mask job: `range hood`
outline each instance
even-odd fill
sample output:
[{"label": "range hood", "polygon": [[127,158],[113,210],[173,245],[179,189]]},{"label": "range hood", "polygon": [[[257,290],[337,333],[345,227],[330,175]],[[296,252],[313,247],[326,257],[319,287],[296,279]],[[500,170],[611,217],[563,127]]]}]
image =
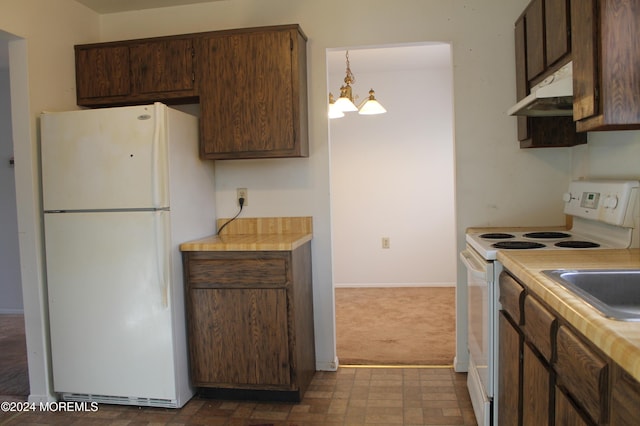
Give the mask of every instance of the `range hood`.
[{"label": "range hood", "polygon": [[545,79],[537,85],[531,88],[531,93],[508,110],[508,115],[541,117],[548,116],[573,116],[573,91],[572,62],[569,62],[557,71]]}]

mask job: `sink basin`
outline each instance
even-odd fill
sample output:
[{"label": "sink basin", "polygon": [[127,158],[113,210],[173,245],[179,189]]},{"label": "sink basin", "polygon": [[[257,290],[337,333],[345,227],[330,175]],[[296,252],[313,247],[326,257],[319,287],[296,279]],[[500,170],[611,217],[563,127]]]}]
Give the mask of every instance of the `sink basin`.
[{"label": "sink basin", "polygon": [[640,270],[547,270],[542,272],[559,284],[569,290],[609,318],[626,321],[640,321]]}]

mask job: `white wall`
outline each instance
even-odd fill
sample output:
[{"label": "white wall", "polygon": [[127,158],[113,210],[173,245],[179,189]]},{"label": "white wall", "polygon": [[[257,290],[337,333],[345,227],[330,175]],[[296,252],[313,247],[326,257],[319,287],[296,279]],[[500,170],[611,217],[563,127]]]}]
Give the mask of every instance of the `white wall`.
[{"label": "white wall", "polygon": [[640,131],[617,131],[615,132],[593,132],[588,135],[588,144],[573,148],[574,154],[572,169],[572,176],[576,179],[587,177],[596,178],[609,178],[632,179],[640,180]]},{"label": "white wall", "polygon": [[[377,98],[389,112],[382,115],[362,116],[354,112],[330,121],[331,213],[333,241],[333,274],[335,287],[400,286],[454,286],[456,280],[453,141],[453,96],[451,63],[443,65],[440,59],[442,45],[421,46],[413,55],[433,56],[432,66],[409,69],[394,69],[398,66],[390,63],[387,70],[370,72],[359,59],[363,49],[350,49],[350,61],[356,80],[353,91],[361,97],[356,104],[363,100],[372,86],[375,90]],[[346,73],[342,72],[329,74],[329,88],[338,95]],[[381,237],[390,237],[390,249],[382,249]],[[390,48],[375,49],[382,61]],[[344,64],[344,51],[340,51],[337,61]],[[336,61],[336,55],[332,52],[329,68],[336,69],[331,62]]]},{"label": "white wall", "polygon": [[[22,313],[23,309],[19,257],[14,167],[10,165],[9,159],[13,157],[13,141],[12,136],[9,73],[9,69],[0,69],[0,200],[3,200],[0,204],[0,313]],[[0,39],[0,43],[6,44],[6,41]]]}]

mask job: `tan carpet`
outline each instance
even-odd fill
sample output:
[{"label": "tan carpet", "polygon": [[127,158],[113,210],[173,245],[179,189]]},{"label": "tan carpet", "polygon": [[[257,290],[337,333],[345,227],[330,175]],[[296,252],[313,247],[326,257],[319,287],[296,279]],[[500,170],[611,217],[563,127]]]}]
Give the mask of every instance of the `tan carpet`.
[{"label": "tan carpet", "polygon": [[25,396],[29,394],[29,388],[26,345],[25,337],[24,320],[23,315],[3,315],[0,315],[0,400],[7,400],[7,396]]},{"label": "tan carpet", "polygon": [[455,352],[455,287],[405,287],[403,288],[336,288],[336,316],[337,354],[341,365],[353,364],[368,365],[452,365]]}]

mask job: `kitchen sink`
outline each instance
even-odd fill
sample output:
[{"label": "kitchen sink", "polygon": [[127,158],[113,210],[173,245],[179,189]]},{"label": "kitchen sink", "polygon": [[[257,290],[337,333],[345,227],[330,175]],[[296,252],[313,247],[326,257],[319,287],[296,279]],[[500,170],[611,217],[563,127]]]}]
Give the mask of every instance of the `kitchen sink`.
[{"label": "kitchen sink", "polygon": [[606,317],[618,320],[629,321],[640,321],[640,269],[630,270],[622,269],[614,270],[546,270],[541,272],[578,296],[599,311]]}]

